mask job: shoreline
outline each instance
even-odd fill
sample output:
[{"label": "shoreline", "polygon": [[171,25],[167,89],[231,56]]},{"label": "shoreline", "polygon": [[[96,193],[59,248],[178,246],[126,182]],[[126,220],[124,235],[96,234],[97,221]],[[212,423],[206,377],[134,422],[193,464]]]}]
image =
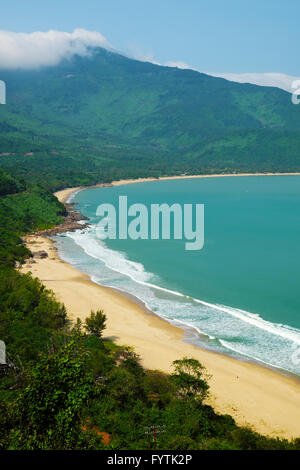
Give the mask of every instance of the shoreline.
[{"label": "shoreline", "polygon": [[[121,296],[130,300],[142,308],[146,312],[162,320],[170,325],[181,330],[183,334],[182,340],[200,349],[216,354],[227,357],[236,361],[252,364],[272,371],[285,377],[287,377],[295,381],[300,385],[300,376],[290,371],[262,361],[258,360],[254,358],[241,355],[235,356],[229,353],[227,354],[219,351],[215,351],[202,345],[197,344],[197,341],[193,341],[192,335],[199,336],[195,328],[181,326],[176,324],[176,320],[170,321],[150,310],[141,299],[125,291],[122,291],[112,286],[106,286],[94,283],[112,291]],[[222,174],[189,175],[167,176],[156,178],[151,177],[147,178],[130,179],[113,181],[110,183],[101,183],[85,187],[78,187],[68,188],[55,192],[54,195],[66,206],[70,205],[71,200],[78,192],[86,189],[90,189],[117,186],[123,185],[157,181],[192,178],[230,177],[241,176],[300,176],[300,173],[244,173]],[[203,334],[204,338],[207,335]],[[93,282],[89,277],[91,282]]]},{"label": "shoreline", "polygon": [[290,173],[273,173],[270,172],[266,173],[245,173],[211,174],[189,175],[165,176],[155,178],[155,177],[140,178],[134,179],[126,179],[114,181],[110,183],[101,183],[89,186],[75,187],[62,189],[55,192],[54,195],[63,203],[67,203],[70,196],[74,195],[78,192],[82,190],[95,188],[99,188],[139,183],[180,179],[208,178],[227,177],[234,177],[257,176],[300,176],[300,172]]},{"label": "shoreline", "polygon": [[157,369],[167,373],[171,372],[171,362],[185,356],[197,358],[212,376],[209,382],[211,389],[211,396],[208,402],[217,412],[231,415],[239,425],[248,425],[262,434],[291,439],[300,436],[300,403],[299,382],[272,370],[252,363],[243,362],[218,353],[209,351],[184,341],[184,329],[171,324],[155,314],[149,314],[146,309],[129,298],[110,288],[94,283],[89,277],[59,258],[57,251],[52,240],[44,236],[31,235],[26,238],[28,249],[47,251],[48,258],[39,259],[32,265],[27,263],[19,270],[24,273],[31,272],[34,277],[38,277],[47,288],[53,290],[57,299],[65,304],[70,320],[80,319],[84,320],[91,310],[103,309],[107,316],[107,327],[104,333],[104,337],[112,339],[116,344],[132,346],[141,358],[142,365],[149,369]]},{"label": "shoreline", "polygon": [[[34,234],[26,238],[29,248],[43,249],[49,254],[48,258],[36,260],[34,265],[26,265],[21,268],[22,273],[30,271],[48,288],[54,291],[58,299],[66,305],[69,318],[74,320],[78,317],[82,319],[89,315],[91,309],[103,309],[108,318],[107,328],[104,336],[113,339],[117,344],[132,346],[141,357],[143,366],[150,369],[158,369],[170,373],[172,361],[187,356],[197,358],[212,376],[210,381],[211,395],[209,402],[219,413],[231,414],[239,425],[249,425],[262,434],[290,438],[300,436],[300,405],[299,382],[295,379],[253,362],[241,361],[219,353],[210,351],[186,341],[185,330],[170,323],[155,314],[150,314],[142,304],[114,289],[94,283],[90,278],[59,258],[57,251],[51,239]],[[54,194],[64,203],[77,191],[89,188],[77,187],[59,191]],[[118,184],[129,184],[137,180],[126,180]],[[138,179],[137,182],[143,182],[150,179]]]},{"label": "shoreline", "polygon": [[189,175],[165,176],[160,177],[156,178],[152,177],[147,178],[129,179],[114,181],[110,184],[113,186],[124,185],[128,184],[145,182],[154,181],[161,181],[179,179],[207,178],[226,177],[231,177],[254,176],[299,176],[300,172],[292,173],[272,173],[270,172],[264,173],[258,172],[260,173],[231,173],[225,174],[221,173],[217,174],[211,174]]}]

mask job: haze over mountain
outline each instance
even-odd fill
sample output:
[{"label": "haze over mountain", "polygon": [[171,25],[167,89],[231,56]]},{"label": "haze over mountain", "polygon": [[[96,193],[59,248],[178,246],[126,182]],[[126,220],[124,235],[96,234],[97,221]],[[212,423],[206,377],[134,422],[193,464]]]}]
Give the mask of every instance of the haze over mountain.
[{"label": "haze over mountain", "polygon": [[[296,88],[298,89],[300,81],[300,77],[288,75],[281,73],[226,73],[218,72],[220,73],[205,72],[198,68],[192,67],[188,65],[183,62],[176,62],[170,61],[163,65],[177,67],[181,69],[189,69],[197,71],[206,73],[211,76],[223,78],[230,81],[241,83],[248,83],[257,85],[262,86],[277,87],[286,91],[290,93],[294,92]],[[295,86],[294,82],[298,82]]]},{"label": "haze over mountain", "polygon": [[[262,86],[266,86],[277,87],[289,92],[290,93],[294,93],[295,89],[299,87],[300,79],[299,77],[278,73],[240,73],[242,74],[234,73],[210,73],[210,75],[227,79],[228,80],[241,83],[249,83],[258,85]],[[298,81],[297,87],[293,84]]]},{"label": "haze over mountain", "polygon": [[[7,84],[7,104],[0,107],[0,143],[1,163],[3,167],[16,167],[20,174],[34,172],[34,168],[44,168],[47,175],[59,172],[86,176],[87,182],[114,168],[115,176],[128,176],[186,172],[191,173],[221,171],[300,171],[300,108],[292,104],[290,94],[279,89],[232,82],[194,71],[162,66],[129,58],[103,47],[91,47],[85,43],[84,49],[76,50],[79,46],[74,37],[68,37],[67,58],[54,60],[54,65],[22,69],[13,68],[6,63],[0,70],[0,77]],[[93,41],[106,39],[94,36]]]}]

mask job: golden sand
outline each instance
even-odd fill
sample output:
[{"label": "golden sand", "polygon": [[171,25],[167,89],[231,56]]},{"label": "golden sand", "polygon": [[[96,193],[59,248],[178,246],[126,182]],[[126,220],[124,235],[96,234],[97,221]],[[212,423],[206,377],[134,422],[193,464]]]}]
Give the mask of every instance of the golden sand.
[{"label": "golden sand", "polygon": [[[70,318],[75,320],[78,316],[83,320],[90,314],[90,310],[103,309],[108,318],[105,336],[113,339],[117,344],[133,346],[141,358],[144,367],[170,372],[172,361],[186,356],[198,359],[207,369],[212,376],[210,380],[211,392],[210,402],[218,412],[231,414],[240,425],[248,424],[261,433],[269,435],[290,438],[300,436],[300,388],[298,382],[261,366],[232,359],[226,356],[201,349],[183,341],[184,331],[149,313],[137,303],[111,289],[97,285],[86,276],[59,258],[51,240],[46,238],[32,235],[27,238],[28,247],[33,251],[45,250],[49,256],[44,259],[36,259],[36,263],[30,266],[25,264],[21,269],[23,273],[31,271],[34,277],[38,277],[42,283],[55,292],[57,298],[65,304]],[[59,193],[60,199],[67,198],[75,188]]]}]

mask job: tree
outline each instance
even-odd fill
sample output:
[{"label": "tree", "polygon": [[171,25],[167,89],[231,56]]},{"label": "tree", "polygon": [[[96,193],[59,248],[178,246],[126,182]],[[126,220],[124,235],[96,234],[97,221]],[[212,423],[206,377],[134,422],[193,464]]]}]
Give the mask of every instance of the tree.
[{"label": "tree", "polygon": [[85,319],[85,323],[84,327],[87,331],[89,333],[97,336],[100,338],[102,335],[103,331],[106,327],[106,321],[107,317],[106,316],[103,312],[103,310],[97,310],[95,313],[92,309],[90,316]]},{"label": "tree", "polygon": [[205,367],[196,359],[184,357],[183,359],[173,361],[173,365],[175,369],[175,373],[171,374],[170,379],[175,385],[179,397],[185,399],[194,399],[202,403],[208,394],[209,386],[206,380],[210,377],[206,373]]},{"label": "tree", "polygon": [[73,334],[80,334],[82,330],[82,322],[80,318],[77,318],[75,323],[71,331],[72,331]]},{"label": "tree", "polygon": [[31,372],[28,384],[18,397],[15,408],[15,426],[11,436],[12,447],[16,449],[68,449],[85,447],[81,432],[81,414],[84,406],[92,396],[94,390],[92,376],[87,370],[87,355],[81,343],[80,335],[74,337],[65,345],[51,354],[43,356]]}]

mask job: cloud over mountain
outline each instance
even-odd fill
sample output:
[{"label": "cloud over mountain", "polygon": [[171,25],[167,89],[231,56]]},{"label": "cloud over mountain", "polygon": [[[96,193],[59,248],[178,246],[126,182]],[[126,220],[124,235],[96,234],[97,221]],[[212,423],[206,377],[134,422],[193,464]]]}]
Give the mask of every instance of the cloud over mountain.
[{"label": "cloud over mountain", "polygon": [[[291,93],[296,89],[294,88],[299,88],[299,81],[300,77],[292,76],[281,73],[216,73],[204,72],[199,68],[192,67],[183,62],[169,61],[163,65],[171,67],[176,67],[180,69],[190,69],[196,71],[205,73],[208,75],[223,78],[230,81],[241,83],[248,83],[263,86],[275,87],[280,88]],[[298,85],[293,86],[293,83],[298,81]]]},{"label": "cloud over mountain", "polygon": [[110,49],[111,47],[109,43],[101,33],[94,31],[88,31],[84,29],[76,29],[71,33],[52,30],[45,32],[19,33],[0,30],[0,68],[7,68],[11,69],[20,68],[38,68],[42,66],[49,66],[58,64],[63,58],[70,58],[75,54],[86,56],[90,54],[89,47],[102,47]]},{"label": "cloud over mountain", "polygon": [[276,87],[280,88],[289,92],[293,92],[296,87],[292,86],[293,82],[299,80],[299,77],[291,76],[280,73],[244,73],[240,74],[228,73],[208,73],[209,75],[224,78],[231,81],[242,83],[249,83],[258,85],[263,86],[269,86]]},{"label": "cloud over mountain", "polygon": [[[0,30],[0,68],[17,69],[19,68],[26,69],[38,68],[42,66],[48,66],[57,65],[62,59],[69,58],[76,54],[82,56],[88,56],[92,54],[91,48],[96,47],[102,47],[107,49],[114,50],[105,37],[99,32],[82,29],[75,29],[72,33],[52,30],[45,32],[19,33]],[[204,72],[212,76],[224,78],[230,81],[245,83],[250,83],[263,86],[271,86],[280,88],[289,92],[293,92],[292,83],[299,78],[279,73],[216,73]],[[192,67],[183,62],[169,61],[161,64],[153,59],[152,54],[143,54],[135,50],[131,56],[138,60],[151,62],[157,65],[161,65],[183,69],[191,69],[200,72],[204,71],[199,67]]]}]

